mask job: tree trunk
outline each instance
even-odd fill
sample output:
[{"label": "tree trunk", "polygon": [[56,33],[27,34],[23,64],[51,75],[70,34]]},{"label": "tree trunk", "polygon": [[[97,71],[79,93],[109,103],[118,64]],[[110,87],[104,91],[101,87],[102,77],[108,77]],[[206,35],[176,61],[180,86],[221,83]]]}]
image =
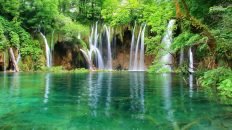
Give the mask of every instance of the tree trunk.
[{"label": "tree trunk", "polygon": [[[203,35],[207,37],[208,37],[207,45],[209,46],[211,52],[214,54],[215,52],[214,53],[216,46],[216,41],[214,37],[210,32],[208,28],[203,23],[192,16],[191,15],[189,11],[188,5],[187,4],[185,0],[181,0],[182,3],[184,7],[187,19],[190,21],[193,26],[199,30],[202,34]],[[176,1],[178,0],[174,0]]]},{"label": "tree trunk", "polygon": [[14,53],[12,48],[9,49],[9,50],[12,62],[16,72],[19,72],[19,69],[17,63],[15,59]]},{"label": "tree trunk", "polygon": [[184,7],[185,11],[187,17],[190,17],[190,14],[189,9],[185,0],[181,0]]},{"label": "tree trunk", "polygon": [[178,19],[182,17],[182,14],[180,10],[180,5],[178,1],[179,0],[174,0],[176,11],[176,16]]}]

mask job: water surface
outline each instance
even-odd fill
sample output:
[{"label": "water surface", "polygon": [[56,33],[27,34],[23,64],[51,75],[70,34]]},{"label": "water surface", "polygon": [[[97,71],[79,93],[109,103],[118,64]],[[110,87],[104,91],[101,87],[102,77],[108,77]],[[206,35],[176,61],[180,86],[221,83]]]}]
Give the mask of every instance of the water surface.
[{"label": "water surface", "polygon": [[108,73],[100,72],[98,73],[66,74],[38,73],[0,73],[0,129],[53,129],[77,129],[116,130],[120,129],[125,130],[136,130],[143,129],[147,130],[164,129],[188,129],[197,130],[220,129],[232,129],[232,106],[217,103],[208,99],[204,91],[199,89],[193,84],[194,76],[184,77],[180,75],[168,74],[149,74],[142,72],[118,72]]}]

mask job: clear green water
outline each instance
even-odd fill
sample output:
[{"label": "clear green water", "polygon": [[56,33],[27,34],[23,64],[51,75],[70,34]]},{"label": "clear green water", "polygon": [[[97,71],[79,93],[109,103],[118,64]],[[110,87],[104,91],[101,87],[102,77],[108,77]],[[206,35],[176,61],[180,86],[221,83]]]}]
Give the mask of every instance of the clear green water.
[{"label": "clear green water", "polygon": [[102,73],[67,74],[56,74],[28,73],[8,74],[0,73],[0,129],[24,129],[22,130],[33,129],[37,130],[44,129],[71,129],[75,130],[78,129],[83,130],[87,129],[106,130],[134,130],[145,129],[149,130],[164,129],[170,130],[172,129],[215,130],[232,129],[232,106],[220,104],[208,100],[203,90],[199,90],[193,84],[187,85],[188,79],[184,81],[182,75],[160,74],[162,75],[153,74],[155,75],[139,72],[128,72]]}]

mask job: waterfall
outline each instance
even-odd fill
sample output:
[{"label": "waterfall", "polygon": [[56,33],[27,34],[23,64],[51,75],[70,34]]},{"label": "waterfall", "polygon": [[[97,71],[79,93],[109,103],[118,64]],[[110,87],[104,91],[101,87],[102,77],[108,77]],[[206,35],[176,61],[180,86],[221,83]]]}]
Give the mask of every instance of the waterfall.
[{"label": "waterfall", "polygon": [[[176,20],[173,19],[169,21],[166,33],[163,39],[162,38],[162,43],[165,44],[164,48],[165,50],[169,50],[170,47],[173,39],[172,38],[173,32],[173,28],[175,24]],[[164,65],[163,67],[169,70],[170,72],[171,70],[171,66],[170,66],[172,63],[172,57],[170,53],[168,51],[167,54],[166,54],[163,56],[162,56],[161,60]]]},{"label": "waterfall", "polygon": [[133,70],[133,64],[132,64],[134,57],[134,49],[135,35],[134,37],[135,33],[136,24],[135,24],[133,29],[131,42],[130,55],[130,61],[129,66],[129,70]]},{"label": "waterfall", "polygon": [[46,63],[47,67],[51,67],[51,55],[50,50],[46,37],[43,33],[40,32],[40,36],[41,35],[43,39],[45,44],[46,54]]},{"label": "waterfall", "polygon": [[[18,64],[21,58],[21,54],[19,52],[18,54],[18,58],[17,56],[16,63],[18,67]],[[16,71],[15,67],[14,70],[15,71]]]},{"label": "waterfall", "polygon": [[144,25],[144,27],[142,31],[141,38],[140,51],[140,57],[139,66],[139,70],[145,71],[143,70],[145,70],[144,61],[144,38],[146,25]]},{"label": "waterfall", "polygon": [[107,26],[104,26],[105,30],[106,30],[107,44],[107,68],[108,70],[112,70],[112,55],[111,50],[110,35],[110,28],[107,28]]},{"label": "waterfall", "polygon": [[194,73],[194,66],[193,63],[194,65],[193,57],[192,48],[190,46],[189,51],[189,71],[190,73]]},{"label": "waterfall", "polygon": [[84,57],[86,60],[89,66],[89,69],[92,70],[93,68],[91,59],[88,54],[89,53],[87,53],[82,49],[80,49],[80,50],[84,56]]},{"label": "waterfall", "polygon": [[19,52],[16,62],[18,66],[18,64],[21,58],[21,54]]},{"label": "waterfall", "polygon": [[81,39],[81,35],[82,34],[78,33],[78,37],[76,38]]},{"label": "waterfall", "polygon": [[135,47],[135,37],[134,35],[135,31],[135,27],[134,27],[132,36],[131,45],[130,54],[130,58],[129,71],[143,71],[145,70],[144,61],[144,38],[146,25],[141,25],[137,40],[136,45]]},{"label": "waterfall", "polygon": [[[85,58],[88,63],[90,71],[91,69],[92,71],[94,63],[92,62],[95,62],[96,66],[98,69],[111,70],[112,70],[112,52],[111,48],[110,33],[110,28],[105,25],[104,26],[105,31],[106,35],[107,46],[104,46],[106,45],[102,43],[101,36],[102,35],[98,34],[98,24],[96,23],[95,27],[92,27],[91,32],[91,34],[89,38],[89,49],[80,49],[80,50],[83,54]],[[105,54],[102,52],[106,49],[107,50],[107,54]],[[103,57],[107,57],[107,58],[105,62],[104,61]],[[95,61],[94,60],[95,58]]]}]

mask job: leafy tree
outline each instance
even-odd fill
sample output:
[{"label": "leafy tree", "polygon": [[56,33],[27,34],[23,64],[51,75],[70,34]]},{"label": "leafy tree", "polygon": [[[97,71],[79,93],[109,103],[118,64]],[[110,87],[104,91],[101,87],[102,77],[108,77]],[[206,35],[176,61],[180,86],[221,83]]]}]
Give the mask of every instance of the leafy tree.
[{"label": "leafy tree", "polygon": [[48,32],[52,30],[55,23],[55,19],[58,14],[59,14],[58,9],[58,1],[56,0],[36,0],[34,1],[24,1],[23,6],[22,4],[24,10],[22,12],[22,17],[23,25],[27,28],[32,30],[36,30],[44,32]]},{"label": "leafy tree", "polygon": [[10,20],[17,20],[17,18],[18,18],[20,14],[20,9],[19,11],[20,5],[20,1],[18,0],[0,0],[0,11],[1,9],[0,14],[1,15],[9,19]]}]

